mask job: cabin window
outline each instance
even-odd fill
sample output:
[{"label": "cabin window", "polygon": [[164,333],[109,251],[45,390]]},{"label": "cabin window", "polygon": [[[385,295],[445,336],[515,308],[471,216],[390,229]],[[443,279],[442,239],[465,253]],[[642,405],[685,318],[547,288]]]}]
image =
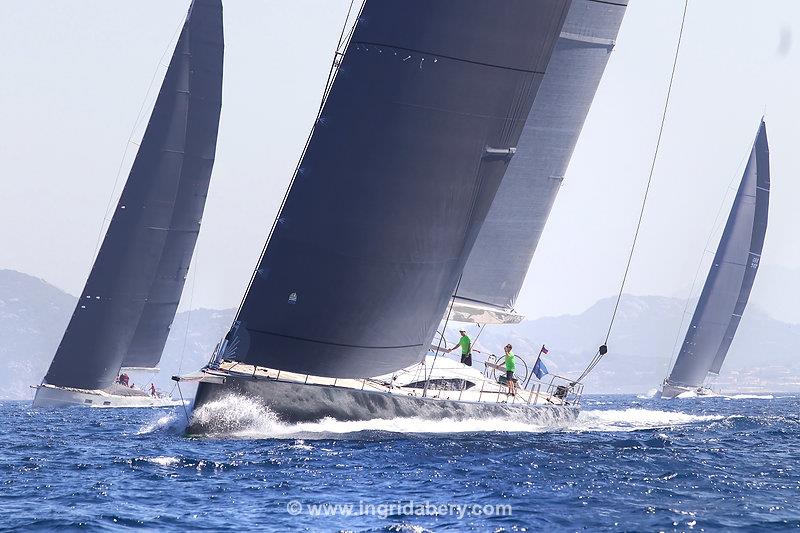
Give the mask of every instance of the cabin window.
[{"label": "cabin window", "polygon": [[[457,390],[468,389],[475,386],[474,382],[464,380],[455,378],[449,378],[445,379],[430,379],[428,387],[429,390]],[[416,388],[425,389],[425,381],[418,381],[405,386],[411,388]]]},{"label": "cabin window", "polygon": [[88,399],[87,399],[83,401],[85,402],[83,403],[88,404],[92,404],[92,400]]},{"label": "cabin window", "polygon": [[103,405],[111,405],[111,402],[109,401],[105,401],[104,400]]}]

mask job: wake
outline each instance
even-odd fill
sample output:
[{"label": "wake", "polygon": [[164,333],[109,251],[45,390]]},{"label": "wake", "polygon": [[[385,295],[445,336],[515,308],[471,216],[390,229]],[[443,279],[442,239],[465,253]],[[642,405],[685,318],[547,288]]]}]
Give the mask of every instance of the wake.
[{"label": "wake", "polygon": [[754,399],[759,399],[770,400],[774,399],[774,396],[770,394],[726,394],[713,392],[700,395],[693,391],[686,391],[676,396],[675,399],[718,399],[731,400]]},{"label": "wake", "polygon": [[188,421],[185,413],[191,413],[191,406],[187,406],[187,411],[181,407],[175,408],[173,411],[159,417],[155,420],[147,423],[136,432],[136,435],[144,435],[154,433],[161,433],[173,435],[183,435],[188,427]]},{"label": "wake", "polygon": [[[604,410],[585,410],[580,413],[577,420],[568,422],[533,422],[493,418],[449,419],[402,418],[359,421],[343,421],[327,418],[315,422],[291,424],[284,423],[267,407],[252,399],[236,395],[231,395],[222,399],[204,404],[191,415],[193,421],[208,429],[203,436],[213,438],[263,439],[334,438],[344,435],[371,432],[398,434],[451,434],[493,432],[515,433],[574,432],[626,432],[655,429],[715,421],[724,417],[714,415],[697,415],[680,412],[635,408]],[[138,434],[157,432],[183,432],[188,424],[181,411],[177,411],[143,427]]]}]

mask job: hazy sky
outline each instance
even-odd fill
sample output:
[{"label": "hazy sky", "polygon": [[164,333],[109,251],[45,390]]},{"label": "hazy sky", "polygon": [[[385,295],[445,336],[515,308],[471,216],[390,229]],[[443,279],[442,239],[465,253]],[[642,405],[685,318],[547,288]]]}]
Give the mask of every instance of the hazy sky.
[{"label": "hazy sky", "polygon": [[[115,203],[136,149],[125,150],[149,86],[156,93],[171,52],[170,43],[185,14],[188,0],[78,0],[1,0],[0,5],[0,64],[0,167],[2,174],[0,205],[0,266],[39,276],[73,294],[80,293],[94,257],[107,205]],[[780,319],[793,312],[795,297],[781,303],[765,296],[769,272],[800,273],[800,223],[797,138],[800,125],[800,56],[793,40],[800,23],[800,2],[789,0],[690,0],[681,54],[653,187],[627,291],[635,293],[686,296],[704,254],[703,249],[714,227],[723,224],[732,196],[729,185],[739,177],[762,114],[766,113],[773,177],[769,229],[754,298]],[[216,164],[196,254],[182,307],[232,307],[239,303],[312,123],[349,0],[228,0],[225,4],[226,53],[223,108]],[[684,0],[631,0],[618,40],[519,301],[518,310],[532,317],[578,311],[617,291],[653,152]],[[141,136],[143,120],[132,138]]]}]

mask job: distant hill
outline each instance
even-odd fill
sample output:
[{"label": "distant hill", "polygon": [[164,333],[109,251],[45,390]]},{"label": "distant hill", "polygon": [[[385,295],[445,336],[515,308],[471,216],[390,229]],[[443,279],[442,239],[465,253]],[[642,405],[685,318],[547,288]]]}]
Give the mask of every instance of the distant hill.
[{"label": "distant hill", "polygon": [[[0,270],[0,398],[24,399],[33,397],[32,384],[38,384],[47,370],[75,306],[76,298],[38,278],[10,270]],[[208,359],[216,343],[230,325],[234,310],[223,311],[200,309],[178,314],[173,325],[160,366],[162,371],[157,375],[134,375],[134,381],[155,381],[160,388],[171,389],[170,377],[180,369],[187,372],[200,368]]]},{"label": "distant hill", "polygon": [[[28,387],[40,381],[48,367],[75,305],[76,298],[40,279],[10,270],[0,270],[0,398],[31,398],[32,390]],[[599,393],[643,393],[655,388],[664,377],[676,337],[681,343],[686,326],[678,328],[687,302],[676,298],[626,295],[622,300],[609,344],[609,352],[587,380],[587,391]],[[722,390],[757,391],[800,390],[800,325],[780,322],[751,305],[744,318],[719,381]],[[503,344],[511,342],[519,355],[535,355],[543,343],[550,351],[545,360],[551,372],[571,376],[578,375],[604,338],[615,300],[607,297],[580,314],[529,320],[515,326],[487,326],[476,343],[479,348],[500,354]],[[216,343],[230,325],[235,311],[201,309],[177,314],[161,363],[161,373],[156,376],[134,375],[134,381],[143,385],[153,379],[160,388],[171,389],[170,376],[181,370],[185,372],[200,368],[208,359]],[[687,311],[687,322],[693,309],[693,301]],[[447,339],[454,341],[457,335],[451,332]],[[474,334],[478,328],[473,325],[468,328]]]},{"label": "distant hill", "polygon": [[[609,393],[644,393],[657,387],[667,372],[677,337],[678,348],[682,342],[695,303],[671,297],[624,295],[608,345],[610,351],[586,380],[587,391]],[[716,387],[724,391],[800,391],[800,325],[781,322],[772,318],[752,304],[746,312]],[[599,301],[581,314],[542,318],[524,322],[515,326],[487,326],[478,340],[477,345],[495,353],[502,353],[502,346],[510,341],[515,348],[515,353],[535,356],[542,344],[546,345],[550,353],[544,359],[551,373],[569,376],[579,375],[604,339],[615,300],[607,297]],[[458,335],[451,331],[448,339],[455,339]],[[684,308],[687,314],[681,327]],[[469,332],[475,332],[477,327],[471,326]]]},{"label": "distant hill", "polygon": [[44,373],[57,346],[75,305],[75,298],[40,279],[10,270],[0,270],[0,398],[22,398],[33,396],[29,385],[39,382]]},{"label": "distant hill", "polygon": [[792,268],[766,264],[762,264],[751,297],[751,302],[766,310],[770,316],[776,319],[791,323],[800,323],[800,306],[797,301],[798,280],[800,280],[800,268]]}]

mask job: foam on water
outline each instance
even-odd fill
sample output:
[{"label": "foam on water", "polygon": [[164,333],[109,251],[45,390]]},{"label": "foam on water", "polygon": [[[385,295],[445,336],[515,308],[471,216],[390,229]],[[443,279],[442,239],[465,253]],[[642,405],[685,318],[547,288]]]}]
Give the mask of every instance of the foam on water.
[{"label": "foam on water", "polygon": [[662,428],[718,420],[725,417],[717,415],[697,415],[674,411],[668,411],[634,408],[630,408],[622,410],[590,410],[581,412],[578,419],[578,424],[573,429],[577,431],[633,431]]},{"label": "foam on water", "polygon": [[730,395],[713,392],[707,392],[703,394],[699,394],[695,391],[686,391],[674,397],[677,399],[693,399],[697,398],[701,399],[714,398],[722,398],[726,400],[755,399],[763,399],[770,400],[774,399],[774,396],[769,394],[736,394]]},{"label": "foam on water", "polygon": [[177,408],[173,411],[159,417],[155,420],[144,425],[135,433],[138,435],[143,435],[157,432],[178,435],[183,434],[187,426],[187,422],[186,413],[190,412],[191,407],[187,406],[186,410],[182,407]]},{"label": "foam on water", "polygon": [[147,434],[163,430],[176,424],[178,418],[176,413],[173,412],[160,417],[155,421],[147,424],[137,431],[137,435]]},{"label": "foam on water", "polygon": [[341,421],[329,418],[307,423],[288,424],[281,422],[275,414],[263,405],[252,399],[236,395],[231,395],[219,400],[205,404],[192,414],[193,421],[209,429],[205,436],[214,437],[252,438],[321,438],[352,433],[371,432],[440,434],[492,432],[519,432],[538,433],[551,431],[580,432],[624,432],[675,426],[721,419],[721,416],[694,415],[680,412],[632,408],[621,410],[583,410],[576,421],[539,424],[530,422],[495,418],[447,419],[401,418],[360,421]]},{"label": "foam on water", "polygon": [[705,398],[717,398],[722,396],[715,392],[707,390],[704,391],[703,394],[699,394],[694,390],[689,390],[682,393],[674,397],[677,399]]},{"label": "foam on water", "polygon": [[637,396],[637,398],[642,399],[650,399],[655,397],[659,390],[658,388],[652,388],[647,391],[647,393],[640,395]]},{"label": "foam on water", "polygon": [[173,465],[179,463],[180,461],[179,457],[163,456],[157,456],[155,457],[144,457],[140,458],[140,459],[150,463],[165,467]]},{"label": "foam on water", "polygon": [[192,413],[192,421],[208,429],[208,435],[213,436],[255,437],[259,435],[267,435],[274,433],[278,436],[285,425],[281,423],[273,412],[255,400],[239,395],[231,394],[221,399],[206,403],[201,406]]}]

